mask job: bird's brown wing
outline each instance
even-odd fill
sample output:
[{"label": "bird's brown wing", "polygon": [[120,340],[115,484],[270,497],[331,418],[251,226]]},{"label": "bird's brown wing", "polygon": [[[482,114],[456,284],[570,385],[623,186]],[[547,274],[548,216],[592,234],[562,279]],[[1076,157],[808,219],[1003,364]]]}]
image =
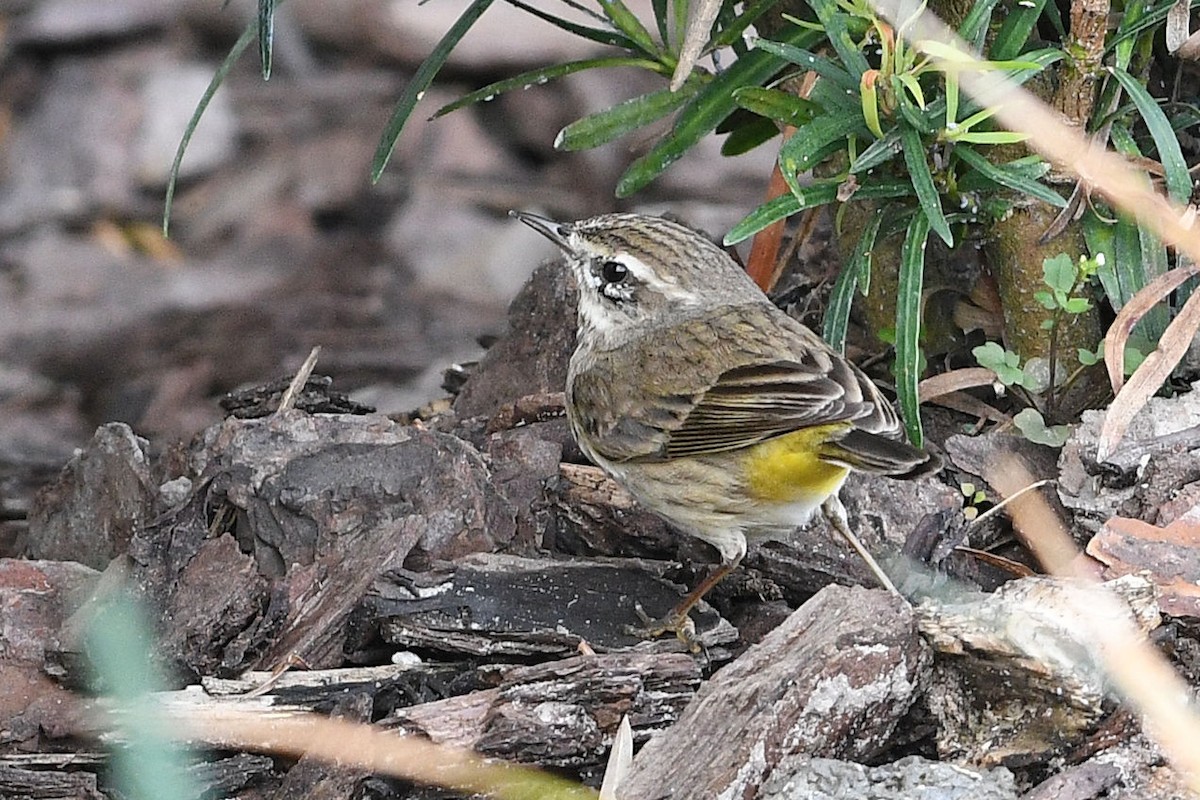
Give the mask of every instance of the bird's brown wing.
[{"label": "bird's brown wing", "polygon": [[796,360],[742,366],[722,373],[708,390],[703,393],[684,419],[680,427],[671,431],[663,454],[669,458],[701,455],[739,449],[803,428],[857,420],[869,416],[872,411],[870,404],[848,392],[835,376]]},{"label": "bird's brown wing", "polygon": [[775,437],[813,426],[832,425],[817,454],[824,460],[860,471],[906,478],[929,474],[941,466],[936,456],[905,441],[902,427],[892,408],[865,375],[835,353],[823,347],[805,352],[801,360],[744,366],[727,371],[699,398],[678,428],[670,432],[663,455],[668,458],[695,456],[741,449]]},{"label": "bird's brown wing", "polygon": [[569,389],[577,423],[594,451],[611,461],[658,460],[735,450],[806,427],[839,422],[854,422],[852,427],[893,440],[904,435],[894,412],[867,377],[823,343],[816,335],[767,303],[721,309],[703,317],[680,322],[670,332],[631,341],[622,347],[599,354],[573,376]]}]

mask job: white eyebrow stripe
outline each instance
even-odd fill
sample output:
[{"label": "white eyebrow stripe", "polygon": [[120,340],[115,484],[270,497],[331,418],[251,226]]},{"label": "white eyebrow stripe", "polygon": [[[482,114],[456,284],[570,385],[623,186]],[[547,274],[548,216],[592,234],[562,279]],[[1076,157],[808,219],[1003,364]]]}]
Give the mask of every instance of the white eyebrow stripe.
[{"label": "white eyebrow stripe", "polygon": [[625,266],[636,279],[652,290],[673,301],[685,302],[696,300],[694,293],[679,287],[677,279],[672,276],[664,277],[639,259],[627,253],[622,253],[614,259]]}]

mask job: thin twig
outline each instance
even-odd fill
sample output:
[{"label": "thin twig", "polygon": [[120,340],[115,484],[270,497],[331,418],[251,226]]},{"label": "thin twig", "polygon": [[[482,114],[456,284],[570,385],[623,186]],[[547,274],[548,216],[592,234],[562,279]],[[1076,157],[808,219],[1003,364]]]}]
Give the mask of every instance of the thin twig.
[{"label": "thin twig", "polygon": [[988,518],[997,514],[1006,506],[1018,498],[1029,492],[1044,486],[1055,483],[1054,479],[1043,479],[1028,485],[1009,496],[1003,499],[998,503],[972,520],[968,526],[968,530],[978,525]]},{"label": "thin twig", "polygon": [[297,397],[307,382],[315,367],[321,350],[320,346],[315,346],[302,364],[281,398],[279,406],[275,413],[279,414],[293,408]]}]

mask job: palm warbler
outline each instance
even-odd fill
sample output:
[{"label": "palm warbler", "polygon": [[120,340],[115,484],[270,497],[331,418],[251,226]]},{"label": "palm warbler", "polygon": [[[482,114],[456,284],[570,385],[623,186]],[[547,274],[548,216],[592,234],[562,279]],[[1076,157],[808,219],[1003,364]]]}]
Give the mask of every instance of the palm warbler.
[{"label": "palm warbler", "polygon": [[695,231],[661,218],[631,214],[612,214],[564,224],[529,213],[512,213],[560,247],[579,287],[577,345],[569,364],[566,406],[571,427],[583,452],[648,508],[682,530],[716,547],[723,563],[660,622],[651,621],[639,610],[651,636],[670,630],[687,639],[690,608],[745,556],[748,539],[780,537],[809,522],[818,507],[890,591],[895,587],[849,528],[837,494],[850,469],[905,479],[938,469],[937,457],[907,443],[896,413],[869,378],[811,331],[775,307],[727,254]]}]

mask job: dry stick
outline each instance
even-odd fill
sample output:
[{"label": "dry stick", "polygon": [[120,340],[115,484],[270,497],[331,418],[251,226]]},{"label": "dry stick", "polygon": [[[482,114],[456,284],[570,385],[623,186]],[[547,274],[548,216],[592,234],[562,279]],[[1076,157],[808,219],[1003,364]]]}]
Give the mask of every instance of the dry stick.
[{"label": "dry stick", "polygon": [[[786,219],[780,219],[755,235],[746,264],[746,272],[765,294],[771,292],[778,280],[780,269],[779,253],[786,226]],[[776,160],[768,185],[766,201],[770,201],[790,191],[783,177],[781,165]],[[783,134],[785,141],[796,129],[790,126],[785,126]]]},{"label": "dry stick", "polygon": [[293,408],[297,397],[306,384],[314,369],[321,350],[320,346],[314,346],[303,363],[282,396],[279,406],[275,413],[278,414]]},{"label": "dry stick", "polygon": [[1055,484],[1054,479],[1043,479],[1028,484],[1001,500],[1001,502],[995,505],[972,520],[968,528],[976,526],[985,520],[997,514],[1006,507],[1011,504],[1025,494],[1047,485]]},{"label": "dry stick", "polygon": [[[777,283],[787,259],[781,256],[781,246],[787,223],[787,218],[776,221],[755,235],[746,264],[746,272],[765,293],[770,293]],[[783,177],[781,164],[776,160],[768,185],[765,203],[791,191]],[[807,72],[799,82],[788,81],[788,90],[803,99],[808,98],[818,76],[815,72]],[[788,124],[781,127],[781,141],[785,142],[795,134],[797,128]],[[798,232],[793,239],[793,245],[807,233]]]},{"label": "dry stick", "polygon": [[282,716],[223,709],[196,713],[178,721],[175,735],[222,748],[252,750],[295,756],[310,756],[342,766],[349,766],[417,782],[508,800],[543,798],[547,800],[591,800],[597,797],[596,791],[531,767],[506,764],[484,758],[468,750],[439,745],[417,737],[405,736],[359,724],[307,714]]},{"label": "dry stick", "polygon": [[1012,497],[1009,512],[1022,539],[1049,572],[1059,577],[1080,579],[1088,590],[1088,612],[1081,617],[1093,623],[1087,633],[1095,647],[1097,659],[1122,696],[1144,715],[1148,722],[1146,732],[1157,742],[1191,788],[1200,792],[1200,718],[1188,707],[1188,686],[1130,621],[1126,610],[1082,568],[1077,549],[1057,516],[1039,495],[1015,496],[1034,480],[1017,458],[1005,458],[985,479],[1003,495]]}]

